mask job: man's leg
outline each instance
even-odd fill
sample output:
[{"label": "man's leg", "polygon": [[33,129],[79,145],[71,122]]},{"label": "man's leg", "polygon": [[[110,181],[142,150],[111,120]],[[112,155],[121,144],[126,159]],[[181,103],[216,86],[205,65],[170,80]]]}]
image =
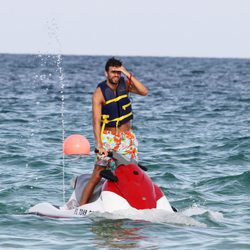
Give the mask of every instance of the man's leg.
[{"label": "man's leg", "polygon": [[89,200],[92,194],[95,187],[99,182],[101,179],[100,172],[105,169],[104,167],[96,165],[94,169],[90,179],[87,183],[83,190],[80,203],[80,206],[86,204]]}]

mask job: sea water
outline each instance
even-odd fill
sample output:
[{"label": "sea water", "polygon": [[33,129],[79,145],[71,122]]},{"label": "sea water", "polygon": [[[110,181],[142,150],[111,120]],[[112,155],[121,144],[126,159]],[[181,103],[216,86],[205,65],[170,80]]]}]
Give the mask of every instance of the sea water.
[{"label": "sea water", "polygon": [[161,249],[250,249],[250,105],[250,60],[234,59],[178,58],[142,57],[120,57],[126,68],[130,71],[150,89],[147,97],[131,95],[134,113],[133,129],[139,139],[139,152],[140,162],[149,168],[148,175],[163,189],[171,204],[180,211],[172,216],[163,212],[143,211],[120,211],[115,214],[93,214],[87,218],[77,219],[51,219],[25,214],[26,210],[39,202],[46,201],[58,205],[63,205],[64,197],[68,199],[71,193],[70,180],[73,176],[91,172],[94,160],[94,153],[87,157],[62,156],[62,144],[63,138],[75,133],[82,134],[89,139],[93,152],[94,142],[92,129],[91,96],[98,83],[104,80],[104,66],[108,57],[35,55],[12,55],[0,54],[0,61],[0,228],[0,249],[26,248],[31,249]]}]

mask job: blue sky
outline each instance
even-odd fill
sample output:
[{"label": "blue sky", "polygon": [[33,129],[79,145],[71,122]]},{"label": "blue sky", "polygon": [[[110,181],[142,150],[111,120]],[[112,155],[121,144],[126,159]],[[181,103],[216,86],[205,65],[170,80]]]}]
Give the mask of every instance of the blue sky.
[{"label": "blue sky", "polygon": [[1,32],[0,53],[41,53],[89,55],[107,55],[172,56],[199,57],[219,57],[250,58],[250,0],[123,0],[12,0],[0,0],[0,28]]}]

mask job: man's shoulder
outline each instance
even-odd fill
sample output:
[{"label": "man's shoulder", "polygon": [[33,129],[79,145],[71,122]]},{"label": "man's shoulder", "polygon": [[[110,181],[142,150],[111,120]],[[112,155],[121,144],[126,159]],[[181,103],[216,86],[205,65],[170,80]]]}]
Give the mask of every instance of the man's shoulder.
[{"label": "man's shoulder", "polygon": [[104,99],[102,91],[100,87],[97,87],[94,92],[92,96],[92,99],[98,102],[103,103],[104,101]]},{"label": "man's shoulder", "polygon": [[94,90],[93,95],[98,95],[102,93],[101,87],[100,86],[96,86],[98,87]]}]

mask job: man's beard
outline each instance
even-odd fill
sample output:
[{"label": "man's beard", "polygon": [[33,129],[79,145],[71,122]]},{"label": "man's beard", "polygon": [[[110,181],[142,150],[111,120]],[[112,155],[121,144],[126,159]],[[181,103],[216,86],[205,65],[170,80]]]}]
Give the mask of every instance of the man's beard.
[{"label": "man's beard", "polygon": [[110,77],[109,82],[113,85],[117,85],[119,81],[119,80],[116,82],[114,82]]}]

